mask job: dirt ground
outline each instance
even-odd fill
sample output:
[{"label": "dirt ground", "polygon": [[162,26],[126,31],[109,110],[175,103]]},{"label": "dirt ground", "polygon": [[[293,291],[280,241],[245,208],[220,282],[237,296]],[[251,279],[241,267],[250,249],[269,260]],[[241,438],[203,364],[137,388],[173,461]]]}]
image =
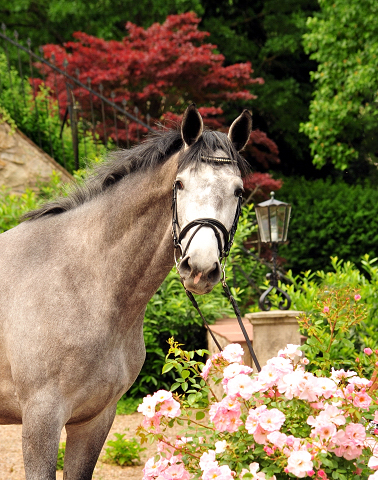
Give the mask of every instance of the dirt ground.
[{"label": "dirt ground", "polygon": [[[0,480],[25,480],[22,455],[21,433],[22,425],[0,425]],[[141,455],[142,465],[133,467],[122,467],[106,464],[101,461],[104,451],[103,450],[98,461],[94,472],[93,479],[98,480],[141,480],[143,476],[142,470],[145,461],[155,453],[156,449],[155,445],[149,446]],[[141,422],[143,417],[140,413],[136,413],[129,415],[117,415],[110,432],[107,440],[115,439],[113,433],[126,433],[127,438],[135,437],[135,431]],[[57,471],[57,480],[63,480],[63,471]],[[65,431],[63,430],[60,442],[65,441]]]}]

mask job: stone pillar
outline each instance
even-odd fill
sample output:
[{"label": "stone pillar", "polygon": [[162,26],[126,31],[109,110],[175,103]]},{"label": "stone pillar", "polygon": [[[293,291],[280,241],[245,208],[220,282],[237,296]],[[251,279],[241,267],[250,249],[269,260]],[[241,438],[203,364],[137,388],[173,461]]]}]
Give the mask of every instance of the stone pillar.
[{"label": "stone pillar", "polygon": [[288,344],[301,344],[301,338],[297,318],[302,312],[290,310],[272,310],[246,314],[245,317],[249,320],[253,327],[253,348],[261,367],[265,365],[267,360],[277,355],[277,352]]}]

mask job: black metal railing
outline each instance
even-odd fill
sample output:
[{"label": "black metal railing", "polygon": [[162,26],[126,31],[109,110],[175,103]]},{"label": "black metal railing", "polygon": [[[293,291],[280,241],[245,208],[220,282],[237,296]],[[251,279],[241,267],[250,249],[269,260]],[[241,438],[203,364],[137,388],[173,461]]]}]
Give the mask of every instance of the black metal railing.
[{"label": "black metal railing", "polygon": [[[0,105],[9,113],[19,128],[62,165],[70,170],[77,170],[81,167],[80,159],[88,156],[88,152],[94,149],[96,156],[101,148],[122,147],[129,147],[131,143],[139,142],[143,135],[153,130],[150,126],[150,117],[148,113],[142,115],[146,122],[141,120],[141,113],[139,107],[134,107],[132,113],[128,111],[126,99],[122,99],[119,104],[115,102],[115,94],[111,92],[111,100],[103,95],[103,84],[99,85],[99,92],[95,91],[92,85],[93,79],[87,77],[84,84],[79,71],[75,70],[75,76],[69,73],[69,63],[65,59],[62,68],[58,67],[52,54],[50,62],[43,57],[43,48],[39,47],[39,55],[32,50],[29,38],[25,46],[20,43],[18,33],[14,32],[13,39],[7,35],[6,26],[2,23],[0,35],[0,55],[3,51],[3,64],[0,57]],[[70,140],[67,136],[67,127],[71,131]]]}]

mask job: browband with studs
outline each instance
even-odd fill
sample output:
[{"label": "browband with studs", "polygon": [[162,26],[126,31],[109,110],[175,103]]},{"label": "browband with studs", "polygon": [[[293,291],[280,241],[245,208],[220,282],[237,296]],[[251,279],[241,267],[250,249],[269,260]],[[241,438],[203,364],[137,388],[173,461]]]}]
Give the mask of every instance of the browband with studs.
[{"label": "browband with studs", "polygon": [[207,161],[222,163],[227,164],[238,163],[233,160],[227,157],[219,157],[207,156],[201,155],[201,159]]}]

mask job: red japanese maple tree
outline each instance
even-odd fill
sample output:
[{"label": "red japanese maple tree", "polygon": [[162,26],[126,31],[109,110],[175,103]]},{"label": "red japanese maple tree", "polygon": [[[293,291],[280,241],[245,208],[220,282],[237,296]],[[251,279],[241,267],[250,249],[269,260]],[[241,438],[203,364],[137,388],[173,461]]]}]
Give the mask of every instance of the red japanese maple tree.
[{"label": "red japanese maple tree", "polygon": [[[154,126],[158,121],[163,124],[178,121],[189,102],[197,104],[207,126],[219,129],[226,128],[222,110],[227,102],[239,102],[242,108],[250,107],[250,103],[255,97],[248,88],[251,84],[263,84],[263,78],[252,78],[253,71],[250,62],[224,66],[224,56],[216,52],[216,45],[205,42],[210,33],[198,30],[200,19],[193,13],[168,16],[163,24],[156,23],[145,29],[129,22],[126,26],[127,34],[122,41],[108,41],[79,32],[73,34],[76,41],[68,42],[63,47],[49,44],[43,47],[45,58],[54,62],[57,66],[86,84],[90,78],[91,86],[119,105],[126,101],[128,111]],[[114,123],[114,111],[89,94],[85,89],[75,86],[73,91],[76,99],[80,104],[81,116],[91,122],[92,111],[96,112],[96,129],[100,136],[108,135],[125,143],[127,134],[133,142],[144,131],[134,123],[125,124],[124,119],[117,116]],[[250,154],[263,163],[279,161],[277,147],[264,133],[257,130],[252,135],[249,150]],[[38,64],[39,68],[44,72],[47,86],[58,95],[62,115],[66,109],[67,97],[64,75],[56,75],[46,65]],[[95,108],[91,109],[92,100]]]}]

